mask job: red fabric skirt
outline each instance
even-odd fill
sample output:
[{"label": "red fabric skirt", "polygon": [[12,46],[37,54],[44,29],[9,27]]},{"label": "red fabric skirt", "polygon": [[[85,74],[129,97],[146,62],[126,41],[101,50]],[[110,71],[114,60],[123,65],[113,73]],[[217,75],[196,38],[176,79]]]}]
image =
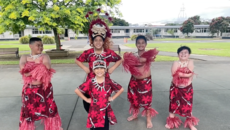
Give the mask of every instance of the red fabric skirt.
[{"label": "red fabric skirt", "polygon": [[170,89],[170,99],[169,112],[172,113],[177,114],[184,117],[191,117],[192,115],[193,98],[193,88],[192,84],[191,84],[187,86],[182,88],[176,87],[177,86],[173,83],[172,82]]},{"label": "red fabric skirt", "polygon": [[148,109],[150,112],[151,117],[156,116],[154,115],[158,114],[152,107],[151,109],[152,101],[152,83],[151,76],[148,77],[144,79],[137,79],[132,76],[129,83],[128,92],[128,99],[130,103],[130,109],[129,111],[131,115],[131,113],[135,116],[137,116],[139,112],[139,108],[143,107],[145,109],[142,112],[142,116],[146,116],[147,112]]},{"label": "red fabric skirt", "polygon": [[[42,119],[46,120],[46,119],[48,120],[43,123],[49,123],[45,125],[47,126],[46,127],[53,122],[55,125],[59,125],[55,127],[60,127],[61,125],[61,120],[59,116],[56,104],[54,100],[53,93],[53,87],[51,83],[50,83],[46,90],[43,89],[43,85],[29,85],[24,86],[24,88],[22,92],[22,104],[21,108],[20,121],[19,126],[21,127],[25,127],[27,123],[32,123],[35,121]],[[23,129],[27,129],[25,128],[20,128]],[[55,121],[56,123],[56,124],[54,123]]]}]

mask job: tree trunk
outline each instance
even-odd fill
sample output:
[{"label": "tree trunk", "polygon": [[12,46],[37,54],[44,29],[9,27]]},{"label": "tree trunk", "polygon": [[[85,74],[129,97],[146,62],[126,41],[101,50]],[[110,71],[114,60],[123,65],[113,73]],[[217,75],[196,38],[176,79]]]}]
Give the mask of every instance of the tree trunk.
[{"label": "tree trunk", "polygon": [[58,39],[58,35],[57,28],[55,28],[53,29],[54,33],[55,41],[56,45],[56,49],[59,50],[60,50],[60,42],[61,44],[59,37]]}]

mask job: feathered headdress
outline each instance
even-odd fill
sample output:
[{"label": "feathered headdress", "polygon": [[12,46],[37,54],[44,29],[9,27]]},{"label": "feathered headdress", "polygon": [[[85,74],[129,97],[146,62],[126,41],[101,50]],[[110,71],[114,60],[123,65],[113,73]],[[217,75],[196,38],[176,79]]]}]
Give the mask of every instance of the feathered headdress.
[{"label": "feathered headdress", "polygon": [[[99,19],[99,14],[101,11],[100,7],[99,9],[95,10],[98,12],[98,15],[96,19],[92,20],[91,21],[90,15],[93,15],[93,12],[91,11],[87,13],[85,17],[89,20],[90,24],[89,29],[88,33],[89,31],[89,36],[93,38],[97,36],[100,36],[104,38],[105,39],[106,37],[111,38],[111,34],[112,35],[110,30],[106,23],[100,18]],[[105,14],[109,21],[112,21],[112,19],[107,12]]]}]

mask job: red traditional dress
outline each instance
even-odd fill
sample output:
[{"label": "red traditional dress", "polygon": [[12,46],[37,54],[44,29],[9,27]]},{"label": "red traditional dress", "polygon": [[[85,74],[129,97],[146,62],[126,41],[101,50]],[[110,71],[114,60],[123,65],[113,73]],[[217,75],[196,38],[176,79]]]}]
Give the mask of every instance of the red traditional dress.
[{"label": "red traditional dress", "polygon": [[[129,83],[128,90],[128,99],[130,103],[130,107],[129,111],[131,115],[132,112],[134,116],[137,116],[139,114],[139,110],[142,106],[144,109],[142,112],[142,116],[146,116],[147,114],[147,110],[149,110],[151,112],[149,113],[151,117],[155,117],[154,116],[159,113],[151,107],[152,103],[152,83],[151,76],[147,77],[143,79],[137,79],[133,76],[132,76]],[[152,62],[154,57],[158,54],[158,51],[156,49],[152,49],[152,50],[147,51],[140,56],[138,56],[138,53],[126,53],[124,54],[124,58],[123,65],[125,70],[130,72],[133,75],[141,76],[141,75],[146,72],[140,72],[137,66],[139,63],[140,65],[139,58],[140,57],[146,58],[145,69],[144,71],[149,71],[150,69],[151,62]]]},{"label": "red traditional dress", "polygon": [[[53,97],[53,87],[50,81],[52,76],[55,71],[56,70],[50,69],[48,70],[44,64],[42,63],[43,59],[43,55],[40,58],[40,63],[31,62],[27,62],[24,67],[20,72],[21,73],[23,77],[24,85],[22,91],[22,103],[20,117],[19,129],[22,130],[35,130],[34,120],[35,121],[43,119],[45,127],[43,128],[46,130],[61,130],[61,121],[60,117],[58,113],[57,107]],[[39,81],[43,83],[39,85],[31,85],[32,81]],[[31,76],[27,77],[23,75],[26,73],[30,73]]]},{"label": "red traditional dress", "polygon": [[[186,120],[184,126],[185,127],[193,125],[198,125],[198,121],[199,121],[196,117],[192,116],[193,98],[193,88],[192,83],[190,84],[188,84],[189,80],[189,78],[185,77],[180,77],[179,74],[180,73],[188,74],[193,73],[193,72],[189,70],[187,66],[188,64],[180,66],[177,70],[173,75],[173,80],[170,87],[170,95],[169,100],[170,98],[169,112],[175,114],[177,114],[183,117],[186,117]],[[178,128],[182,122],[178,117],[170,118],[169,116],[167,119],[167,123],[171,129],[175,127]],[[188,85],[185,87],[181,87],[181,85]]]},{"label": "red traditional dress", "polygon": [[119,91],[122,87],[119,84],[107,77],[106,77],[103,83],[98,83],[95,78],[92,78],[88,80],[78,87],[79,90],[83,93],[90,95],[91,101],[90,107],[87,120],[87,123],[86,127],[89,128],[93,128],[104,127],[105,123],[105,118],[106,112],[107,110],[107,114],[110,124],[113,125],[117,123],[117,122],[116,118],[112,109],[109,101],[108,100],[112,93],[115,92]]},{"label": "red traditional dress", "polygon": [[[110,62],[116,62],[122,59],[121,58],[121,57],[112,50],[108,49],[106,49],[100,54],[96,54],[94,50],[94,48],[90,48],[92,49],[85,50],[78,58],[75,59],[81,62],[88,62],[89,64],[89,68],[90,72],[87,76],[87,79],[86,80],[90,79],[96,76],[95,75],[93,72],[93,68],[92,70],[93,64],[93,62],[97,60],[102,60],[106,62],[106,66],[109,66]],[[110,74],[106,73],[106,77],[109,77],[109,75]]]}]

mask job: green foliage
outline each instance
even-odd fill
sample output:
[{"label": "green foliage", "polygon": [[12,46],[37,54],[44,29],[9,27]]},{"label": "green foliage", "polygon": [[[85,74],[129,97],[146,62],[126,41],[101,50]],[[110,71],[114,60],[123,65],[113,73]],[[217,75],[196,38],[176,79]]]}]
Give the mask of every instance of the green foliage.
[{"label": "green foliage", "polygon": [[195,16],[188,18],[194,21],[194,25],[200,25],[201,23],[200,16],[199,15],[195,15]]},{"label": "green foliage", "polygon": [[28,44],[29,42],[29,37],[28,36],[24,36],[20,38],[19,41],[21,44]]},{"label": "green foliage", "polygon": [[190,33],[193,33],[194,31],[194,21],[190,19],[189,19],[185,21],[184,22],[181,28],[180,27],[180,31],[184,34],[186,33],[188,37],[189,32]]},{"label": "green foliage", "polygon": [[221,37],[222,35],[222,33],[226,31],[229,25],[230,19],[229,17],[224,18],[226,17],[220,17],[216,18],[212,19],[212,20],[209,27],[211,33],[213,36],[216,32],[218,36],[219,34],[219,30],[221,33]]},{"label": "green foliage", "polygon": [[45,44],[54,44],[55,42],[55,41],[52,37],[46,36],[45,35],[42,39],[42,43]]},{"label": "green foliage", "polygon": [[42,36],[38,35],[37,37],[42,39]]},{"label": "green foliage", "polygon": [[12,31],[10,32],[17,33],[25,29],[27,25],[33,26],[37,28],[41,31],[50,30],[54,30],[56,45],[56,49],[59,49],[60,42],[57,37],[58,33],[61,33],[60,28],[66,28],[71,29],[75,31],[82,31],[87,28],[86,24],[87,20],[85,16],[88,11],[95,10],[99,7],[104,7],[108,6],[110,14],[116,14],[120,15],[119,11],[118,6],[122,0],[97,0],[99,1],[91,0],[84,0],[86,1],[80,0],[1,0],[0,3],[0,33],[7,31]]},{"label": "green foliage", "polygon": [[127,22],[123,19],[117,18],[113,18],[113,22],[112,20],[113,26],[129,26],[129,23]]},{"label": "green foliage", "polygon": [[131,36],[131,40],[133,41],[136,40],[136,39],[138,35],[135,34]]},{"label": "green foliage", "polygon": [[31,36],[32,37],[30,33],[28,36],[30,40]]}]

